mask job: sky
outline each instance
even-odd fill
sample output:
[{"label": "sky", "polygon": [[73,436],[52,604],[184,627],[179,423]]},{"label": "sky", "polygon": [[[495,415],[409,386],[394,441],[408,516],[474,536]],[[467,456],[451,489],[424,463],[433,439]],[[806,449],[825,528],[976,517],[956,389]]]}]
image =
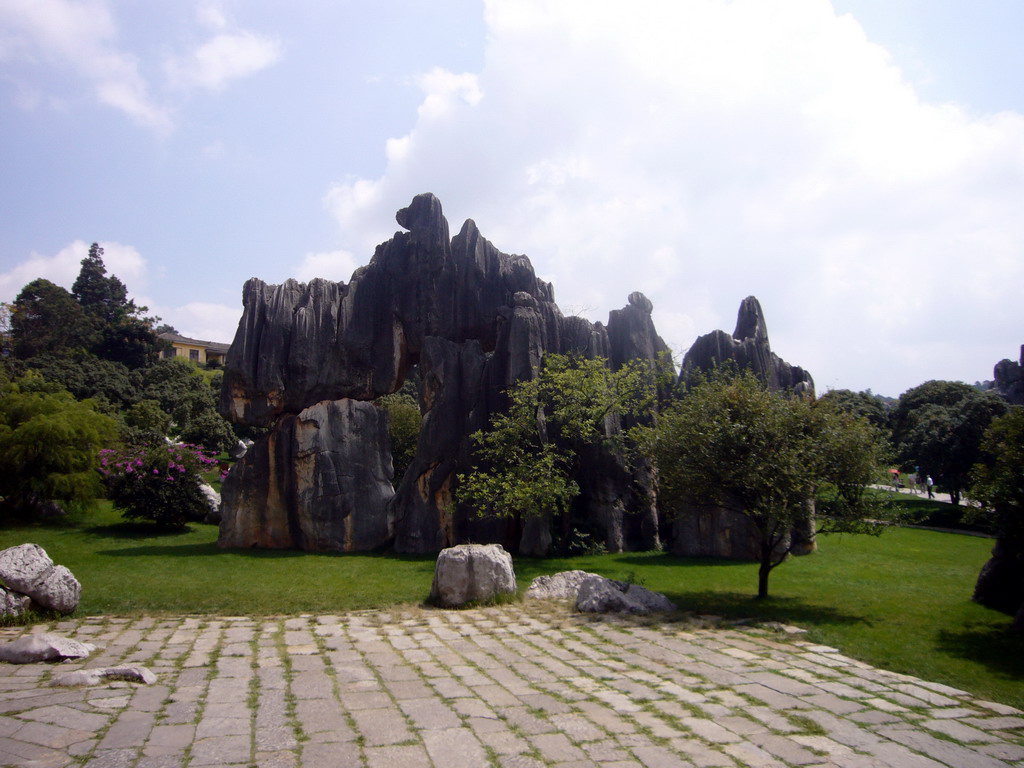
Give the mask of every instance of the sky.
[{"label": "sky", "polygon": [[250,276],[272,283],[321,277],[345,282],[398,229],[393,215],[421,191],[438,195],[453,233],[470,217],[500,251],[528,254],[539,276],[552,282],[561,311],[603,321],[637,289],[652,299],[657,330],[678,355],[714,328],[732,332],[741,299],[755,294],[764,310],[774,352],[811,372],[820,390],[845,388],[895,396],[929,379],[987,380],[999,359],[1018,359],[1024,336],[1024,52],[1017,38],[1024,25],[1024,4],[1016,0],[527,0],[295,0],[287,5],[270,0],[0,0],[0,301],[12,301],[27,282],[41,276],[70,289],[90,243],[100,242],[108,270],[123,280],[136,301],[189,337],[230,342],[241,313],[241,287]]}]

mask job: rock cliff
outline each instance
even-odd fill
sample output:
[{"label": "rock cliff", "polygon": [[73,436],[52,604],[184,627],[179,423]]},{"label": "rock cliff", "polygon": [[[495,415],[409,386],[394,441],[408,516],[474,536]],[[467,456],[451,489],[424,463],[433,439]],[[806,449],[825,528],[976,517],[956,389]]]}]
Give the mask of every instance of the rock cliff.
[{"label": "rock cliff", "polygon": [[[298,547],[305,549],[369,549],[391,540],[400,552],[434,552],[465,540],[498,542],[522,553],[544,554],[552,541],[549,522],[479,519],[451,505],[453,482],[469,465],[471,435],[505,407],[505,391],[515,382],[535,376],[544,353],[554,352],[606,357],[614,367],[637,357],[653,361],[669,349],[654,330],[650,302],[640,293],[630,294],[627,307],[612,313],[608,326],[560,314],[550,285],[537,278],[527,257],[500,253],[469,220],[452,240],[438,199],[424,193],[395,216],[403,229],[377,248],[370,263],[355,272],[348,283],[319,280],[268,285],[253,278],[243,287],[243,315],[226,361],[220,405],[223,414],[236,423],[273,428],[250,451],[225,483],[220,539],[222,546]],[[581,501],[603,540],[613,550],[657,545],[657,515],[649,494],[636,491],[651,484],[649,467],[628,468],[622,458],[598,447],[587,471],[580,477]],[[392,496],[386,430],[368,401],[399,389],[412,366],[419,366],[422,425],[414,460]]]}]

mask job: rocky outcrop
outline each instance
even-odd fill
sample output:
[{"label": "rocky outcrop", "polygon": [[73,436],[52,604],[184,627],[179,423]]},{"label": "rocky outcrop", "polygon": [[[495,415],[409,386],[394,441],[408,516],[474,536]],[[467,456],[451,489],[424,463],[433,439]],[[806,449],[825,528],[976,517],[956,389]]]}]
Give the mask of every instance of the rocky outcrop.
[{"label": "rocky outcrop", "polygon": [[[325,440],[314,450],[322,459],[296,471],[295,423],[307,410],[326,402],[368,401],[398,389],[413,366],[419,366],[422,425],[416,454],[388,506],[387,519],[397,552],[432,552],[466,540],[500,542],[521,553],[546,554],[553,538],[549,520],[481,520],[451,502],[458,475],[471,467],[472,446],[468,437],[508,406],[505,391],[516,382],[535,376],[544,354],[552,352],[609,358],[615,366],[631,359],[657,360],[667,347],[654,330],[650,302],[639,292],[604,325],[576,317],[564,318],[554,302],[552,286],[537,278],[527,257],[500,253],[469,220],[452,240],[438,200],[430,194],[418,196],[395,217],[405,230],[378,247],[370,263],[356,271],[348,284],[320,280],[271,286],[253,278],[243,289],[244,312],[226,361],[220,408],[231,421],[274,429],[252,447],[224,484],[220,543],[224,546],[297,547],[306,549],[365,548],[382,543],[378,501],[387,495],[374,471],[367,503],[341,503],[335,480],[343,462],[366,455],[384,463],[385,445],[364,431],[344,433],[344,443],[353,447],[343,460]],[[609,449],[595,445],[595,455],[577,480],[582,490],[577,509],[609,549],[642,548],[658,544],[651,474],[647,466],[630,467]],[[366,508],[373,535],[339,535],[337,518],[344,514],[355,527]],[[333,473],[307,469],[332,463]],[[608,423],[609,432],[623,425]]]},{"label": "rocky outcrop", "polygon": [[42,548],[34,544],[24,544],[0,551],[0,580],[6,587],[8,591],[28,596],[35,605],[45,610],[51,610],[63,613],[71,613],[77,608],[81,593],[81,585],[66,567],[55,564]]},{"label": "rocky outcrop", "polygon": [[459,607],[471,602],[489,602],[502,595],[516,594],[516,584],[512,560],[508,552],[498,544],[464,544],[442,550],[437,558],[430,596],[431,602],[446,608]]},{"label": "rocky outcrop", "polygon": [[582,612],[601,613],[627,613],[637,615],[644,615],[656,612],[666,612],[675,610],[676,606],[663,595],[647,589],[641,586],[608,579],[599,575],[589,574],[579,585],[576,600],[576,609]]},{"label": "rocky outcrop", "polygon": [[50,686],[61,687],[81,687],[98,685],[108,681],[123,681],[151,685],[157,682],[157,676],[146,667],[135,665],[125,665],[110,667],[83,669],[56,675],[51,679]]},{"label": "rocky outcrop", "polygon": [[1006,399],[1011,405],[1024,405],[1024,354],[1024,345],[1022,345],[1020,358],[1018,362],[1005,359],[996,364],[994,368],[994,384],[996,391]]},{"label": "rocky outcrop", "polygon": [[751,296],[743,300],[739,309],[736,327],[732,335],[720,330],[699,337],[685,355],[680,374],[680,381],[688,381],[696,371],[706,372],[731,360],[740,370],[750,370],[774,391],[785,391],[814,394],[814,383],[809,373],[802,368],[785,362],[771,350],[766,324],[761,306],[755,297]]},{"label": "rocky outcrop", "polygon": [[273,431],[257,444],[235,466],[222,485],[223,509],[219,542],[224,547],[294,548],[309,551],[367,551],[389,542],[393,534],[389,505],[394,492],[391,482],[392,471],[385,412],[368,402],[347,399],[321,402],[278,420]]},{"label": "rocky outcrop", "polygon": [[973,595],[973,600],[987,607],[1014,615],[1014,630],[1024,631],[1024,542],[1003,537],[996,540],[990,558],[983,566],[977,579]]},{"label": "rocky outcrop", "polygon": [[83,658],[88,656],[96,649],[95,645],[48,633],[23,635],[15,640],[0,646],[0,662],[20,664]]}]

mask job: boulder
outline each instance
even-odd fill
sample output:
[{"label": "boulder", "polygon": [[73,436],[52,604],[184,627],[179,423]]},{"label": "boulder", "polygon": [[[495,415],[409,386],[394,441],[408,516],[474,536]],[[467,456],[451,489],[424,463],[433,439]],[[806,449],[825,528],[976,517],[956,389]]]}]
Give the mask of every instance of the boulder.
[{"label": "boulder", "polygon": [[976,602],[999,611],[1014,614],[1024,611],[1024,542],[1002,537],[996,539],[990,558],[983,566],[977,579],[972,599]]},{"label": "boulder", "polygon": [[579,585],[576,601],[576,609],[582,612],[610,613],[611,612],[643,615],[655,612],[666,612],[676,610],[676,606],[663,595],[634,584],[629,584],[612,580],[590,573]]},{"label": "boulder", "polygon": [[25,595],[5,589],[0,586],[0,616],[19,616],[25,612],[31,605],[31,598]]},{"label": "boulder", "polygon": [[66,567],[56,565],[42,548],[34,544],[25,544],[0,551],[0,580],[9,590],[29,596],[35,604],[44,609],[53,610],[63,613],[71,613],[78,607],[82,587]]},{"label": "boulder", "polygon": [[503,594],[516,594],[516,584],[511,555],[500,544],[463,544],[442,550],[437,558],[430,596],[431,601],[443,607],[458,607],[470,602],[489,601]]},{"label": "boulder", "polygon": [[15,640],[0,646],[0,661],[19,664],[79,658],[87,657],[92,651],[96,650],[96,646],[48,633],[23,635]]},{"label": "boulder", "polygon": [[575,600],[581,583],[588,578],[597,575],[581,570],[571,570],[549,575],[542,575],[535,578],[531,583],[524,596],[529,599],[566,599]]},{"label": "boulder", "polygon": [[207,512],[204,518],[204,522],[211,524],[219,524],[221,520],[221,495],[210,485],[206,483],[200,483],[200,490],[203,494],[207,504]]},{"label": "boulder", "polygon": [[157,676],[144,666],[117,666],[112,667],[84,669],[56,675],[51,680],[51,686],[68,687],[93,686],[109,681],[120,681],[135,682],[148,685],[154,684],[157,680]]}]

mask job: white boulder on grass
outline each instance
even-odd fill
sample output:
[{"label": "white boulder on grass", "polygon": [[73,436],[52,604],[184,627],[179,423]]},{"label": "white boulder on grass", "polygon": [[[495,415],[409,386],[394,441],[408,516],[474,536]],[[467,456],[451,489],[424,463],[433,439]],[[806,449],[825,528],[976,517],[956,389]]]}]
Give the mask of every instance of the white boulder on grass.
[{"label": "white boulder on grass", "polygon": [[45,551],[37,545],[29,543],[13,547],[0,551],[0,580],[8,590],[28,596],[39,607],[64,613],[71,613],[77,608],[81,593],[81,585],[66,567],[55,565]]},{"label": "white boulder on grass", "polygon": [[526,599],[556,599],[575,600],[581,583],[589,577],[598,575],[581,570],[570,570],[548,575],[542,575],[535,578],[531,583],[525,594]]},{"label": "white boulder on grass", "polygon": [[474,601],[485,602],[493,599],[502,594],[516,594],[516,584],[511,555],[499,544],[464,544],[442,550],[438,555],[431,591],[431,600],[442,607],[458,607]]},{"label": "white boulder on grass", "polygon": [[609,579],[599,575],[579,570],[574,570],[536,577],[524,596],[530,599],[567,599],[575,601],[576,609],[582,612],[621,612],[635,614],[675,611],[677,607],[663,595],[635,584]]}]

